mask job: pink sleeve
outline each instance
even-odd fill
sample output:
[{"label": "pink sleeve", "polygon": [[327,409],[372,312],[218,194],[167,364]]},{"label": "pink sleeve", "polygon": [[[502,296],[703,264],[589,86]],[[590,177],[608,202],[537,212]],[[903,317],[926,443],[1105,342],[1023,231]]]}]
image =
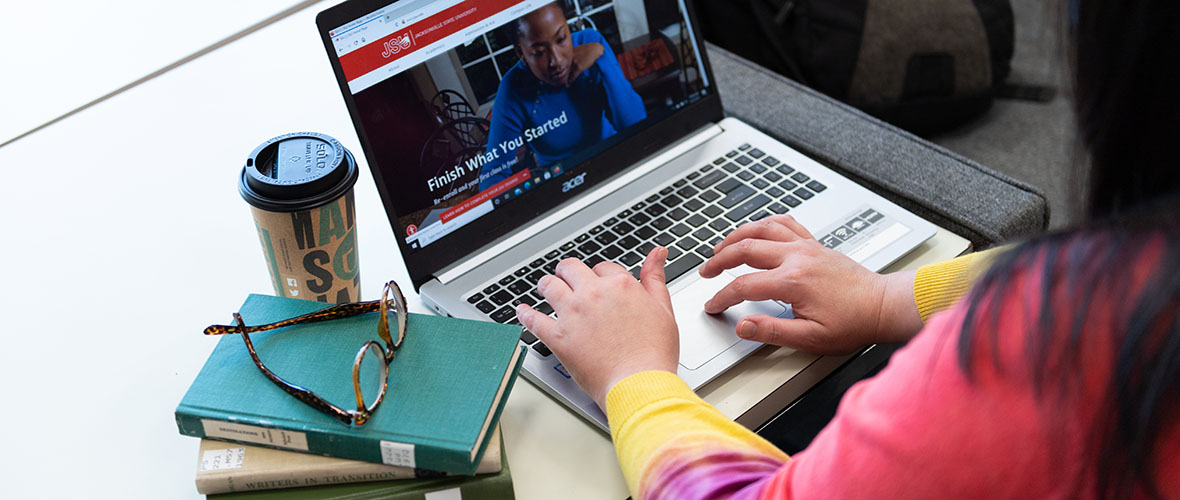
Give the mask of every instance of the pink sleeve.
[{"label": "pink sleeve", "polygon": [[[989,498],[1041,498],[1068,494],[1073,485],[1059,485],[1048,472],[1056,464],[1047,444],[1048,437],[1029,388],[1013,381],[1028,378],[997,375],[991,368],[991,356],[976,357],[976,378],[969,382],[959,364],[957,350],[964,309],[959,307],[935,317],[911,343],[894,355],[888,366],[873,378],[853,386],[843,398],[836,416],[808,447],[777,471],[765,492],[787,493],[784,498],[973,498],[983,495]],[[1017,340],[1003,344],[1022,344],[1023,335]]]}]

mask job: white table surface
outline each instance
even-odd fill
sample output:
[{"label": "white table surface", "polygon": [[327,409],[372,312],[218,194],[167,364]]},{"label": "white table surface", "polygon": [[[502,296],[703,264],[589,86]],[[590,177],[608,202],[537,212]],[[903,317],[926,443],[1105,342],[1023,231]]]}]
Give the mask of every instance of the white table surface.
[{"label": "white table surface", "polygon": [[[248,207],[236,191],[236,177],[248,152],[265,139],[291,131],[312,130],[338,137],[361,161],[361,176],[356,186],[359,249],[363,297],[375,297],[384,279],[410,282],[314,25],[316,5],[0,149],[5,180],[0,185],[5,225],[1,245],[6,289],[0,306],[6,343],[0,351],[0,377],[6,402],[0,438],[7,452],[0,457],[6,498],[181,498],[197,496],[193,483],[198,440],[178,435],[172,412],[217,341],[199,333],[209,323],[225,321],[248,293],[272,293]],[[627,495],[608,438],[522,380],[511,395],[502,423],[519,498],[623,498]],[[756,401],[747,387],[776,387],[775,372],[791,360],[765,349],[748,360],[751,369],[729,374],[704,388],[726,413],[737,418]],[[949,258],[966,248],[966,241],[944,231],[900,265]],[[411,297],[411,311],[428,312],[418,299]]]},{"label": "white table surface", "polygon": [[302,1],[298,0],[203,0],[199,2],[175,2],[148,0],[95,1],[91,0],[6,1],[0,20],[0,63],[5,77],[0,79],[0,144],[186,57]]}]

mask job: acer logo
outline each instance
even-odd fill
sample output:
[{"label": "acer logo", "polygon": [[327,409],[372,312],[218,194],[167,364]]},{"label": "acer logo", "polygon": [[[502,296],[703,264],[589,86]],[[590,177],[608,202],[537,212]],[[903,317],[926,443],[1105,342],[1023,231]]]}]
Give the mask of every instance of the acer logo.
[{"label": "acer logo", "polygon": [[384,49],[382,53],[382,58],[388,58],[402,51],[410,48],[412,44],[412,40],[408,32],[402,36],[393,38],[384,42]]},{"label": "acer logo", "polygon": [[585,172],[567,181],[562,184],[562,192],[564,193],[569,191],[579,186],[584,182],[584,178],[586,174]]}]

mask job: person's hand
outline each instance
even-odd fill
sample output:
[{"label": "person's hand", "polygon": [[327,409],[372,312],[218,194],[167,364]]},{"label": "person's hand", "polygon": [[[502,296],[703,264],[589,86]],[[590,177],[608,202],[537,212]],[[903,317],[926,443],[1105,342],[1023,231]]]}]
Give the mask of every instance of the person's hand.
[{"label": "person's hand", "polygon": [[594,64],[604,53],[604,48],[602,44],[595,42],[591,42],[578,45],[573,47],[573,56],[567,78],[565,83],[567,88],[573,84],[579,76]]},{"label": "person's hand", "polygon": [[737,332],[740,337],[821,354],[845,354],[872,343],[901,342],[909,339],[921,329],[922,323],[913,298],[913,272],[882,275],[870,271],[841,253],[823,246],[790,215],[777,215],[740,226],[715,247],[715,255],[700,268],[700,274],[707,278],[715,277],[724,270],[746,265],[763,270],[738,277],[705,304],[706,313],[717,314],[743,301],[778,300],[792,304],[795,319],[778,318],[766,315],[753,315],[738,321]]},{"label": "person's hand", "polygon": [[599,263],[592,269],[577,259],[569,258],[558,263],[555,276],[546,274],[538,283],[539,291],[557,312],[556,320],[524,304],[518,305],[516,311],[519,321],[554,352],[576,382],[604,409],[605,396],[615,384],[630,375],[649,370],[663,370],[675,373],[679,357],[679,341],[669,293],[664,280],[664,263],[668,250],[658,246],[649,253],[642,267],[639,282],[621,265],[609,262]]}]

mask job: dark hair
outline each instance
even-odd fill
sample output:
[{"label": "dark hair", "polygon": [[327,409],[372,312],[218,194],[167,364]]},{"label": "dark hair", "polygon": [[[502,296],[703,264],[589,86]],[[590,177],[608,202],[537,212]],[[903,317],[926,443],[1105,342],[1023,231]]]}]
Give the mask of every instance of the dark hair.
[{"label": "dark hair", "polygon": [[[1142,492],[1159,498],[1153,467],[1161,450],[1156,443],[1180,413],[1180,198],[1180,170],[1174,149],[1180,144],[1180,97],[1180,5],[1172,0],[1074,0],[1070,6],[1075,105],[1080,143],[1089,154],[1087,221],[1080,227],[1043,236],[1021,244],[1000,255],[966,298],[968,306],[958,347],[960,365],[971,378],[973,354],[984,334],[993,347],[999,342],[998,322],[1005,299],[1024,301],[1031,314],[1025,351],[1036,394],[1052,402],[1076,396],[1082,374],[1092,367],[1082,365],[1082,351],[1096,342],[1114,342],[1110,373],[1094,430],[1100,438],[1087,452],[1098,458],[1089,472],[1096,475],[1097,497],[1124,498]],[[1019,276],[1040,279],[1040,289],[1028,295]],[[1137,266],[1153,266],[1149,278],[1133,273]]]},{"label": "dark hair", "polygon": [[519,49],[520,38],[523,36],[523,28],[526,18],[531,14],[544,8],[553,7],[557,7],[565,16],[565,11],[561,4],[557,0],[541,6],[531,11],[512,21],[511,26],[510,33],[512,44]]}]

